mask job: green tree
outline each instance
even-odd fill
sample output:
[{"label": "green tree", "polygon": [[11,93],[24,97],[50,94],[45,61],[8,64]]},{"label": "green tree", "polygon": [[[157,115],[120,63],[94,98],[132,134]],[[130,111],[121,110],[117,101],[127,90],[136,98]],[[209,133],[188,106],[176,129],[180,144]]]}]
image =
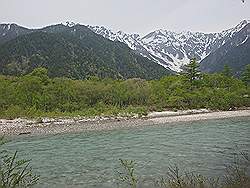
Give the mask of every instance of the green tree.
[{"label": "green tree", "polygon": [[43,83],[47,83],[49,79],[48,74],[48,70],[46,68],[40,67],[35,69],[28,75],[32,76],[39,77]]},{"label": "green tree", "polygon": [[246,66],[245,70],[242,75],[242,81],[248,85],[250,85],[250,64]]},{"label": "green tree", "polygon": [[233,73],[232,75],[232,69],[227,65],[225,65],[223,71],[222,70],[222,75],[229,77],[232,77]]},{"label": "green tree", "polygon": [[196,60],[195,58],[194,58],[190,60],[190,63],[185,66],[182,73],[191,85],[192,87],[196,85],[196,81],[200,79],[201,77],[201,73],[199,69],[199,65]]}]

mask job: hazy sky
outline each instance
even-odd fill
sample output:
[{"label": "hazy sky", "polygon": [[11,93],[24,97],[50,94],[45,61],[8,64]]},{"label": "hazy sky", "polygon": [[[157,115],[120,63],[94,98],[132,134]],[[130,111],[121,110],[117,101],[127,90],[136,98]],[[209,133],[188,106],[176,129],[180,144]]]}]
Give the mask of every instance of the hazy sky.
[{"label": "hazy sky", "polygon": [[115,30],[120,30],[131,33],[136,33],[145,34],[153,30],[160,29],[165,29],[178,31],[187,30],[195,31],[214,32],[229,28],[237,24],[244,19],[250,19],[250,0],[246,0],[244,4],[239,0],[0,0],[0,23],[13,22],[28,27],[36,28],[56,23],[60,23],[68,21],[89,25],[102,25]]}]

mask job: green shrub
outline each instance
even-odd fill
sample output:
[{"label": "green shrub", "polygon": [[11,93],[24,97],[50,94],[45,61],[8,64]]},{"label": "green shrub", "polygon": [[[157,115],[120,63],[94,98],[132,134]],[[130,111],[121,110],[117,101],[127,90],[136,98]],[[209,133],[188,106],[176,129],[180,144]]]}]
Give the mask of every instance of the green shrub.
[{"label": "green shrub", "polygon": [[[39,177],[35,175],[33,175],[32,170],[30,166],[30,161],[28,160],[19,160],[17,155],[17,151],[12,155],[10,155],[5,149],[4,151],[1,147],[0,154],[0,187],[2,188],[6,188],[27,187],[31,187],[37,183],[39,179]],[[5,143],[1,137],[0,139],[0,147]]]},{"label": "green shrub", "polygon": [[218,110],[227,110],[242,107],[250,106],[250,87],[246,85],[239,79],[218,74],[206,74],[200,77],[192,83],[188,82],[184,75],[175,75],[163,77],[159,80],[154,80],[148,81],[140,79],[117,80],[111,79],[102,79],[72,80],[64,78],[58,78],[50,79],[45,68],[40,68],[27,75],[18,77],[0,76],[0,118],[30,117],[53,116],[65,116],[82,115],[86,116],[107,115],[116,115],[130,113],[137,113],[144,116],[149,111],[155,110],[157,111],[166,110],[208,108]]}]

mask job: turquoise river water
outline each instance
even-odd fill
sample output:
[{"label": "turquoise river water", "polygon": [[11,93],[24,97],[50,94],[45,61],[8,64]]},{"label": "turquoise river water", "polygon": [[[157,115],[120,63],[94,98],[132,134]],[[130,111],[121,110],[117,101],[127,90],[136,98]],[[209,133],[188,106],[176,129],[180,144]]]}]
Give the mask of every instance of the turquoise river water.
[{"label": "turquoise river water", "polygon": [[116,173],[119,168],[119,158],[136,160],[136,168],[141,177],[148,180],[152,177],[160,177],[166,174],[169,165],[176,164],[185,170],[196,171],[207,176],[218,176],[222,174],[225,169],[225,165],[232,162],[232,154],[237,148],[243,151],[250,152],[250,116],[243,118],[238,118],[215,120],[167,124],[163,125],[105,131],[97,131],[85,132],[74,134],[63,134],[57,135],[28,137],[23,136],[17,137],[4,146],[11,151],[18,150],[20,157],[27,159],[32,159],[31,164],[35,173],[41,176],[39,183],[36,187],[48,187],[52,188],[75,187],[115,187]]}]

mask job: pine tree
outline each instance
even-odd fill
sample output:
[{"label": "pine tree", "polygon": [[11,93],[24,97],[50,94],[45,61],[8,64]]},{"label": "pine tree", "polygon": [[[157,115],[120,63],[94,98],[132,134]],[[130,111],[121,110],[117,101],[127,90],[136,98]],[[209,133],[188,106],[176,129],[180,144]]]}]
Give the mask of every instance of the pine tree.
[{"label": "pine tree", "polygon": [[232,77],[233,73],[232,75],[232,69],[227,65],[225,65],[223,71],[222,70],[222,75],[226,76],[227,77]]},{"label": "pine tree", "polygon": [[191,86],[195,86],[196,85],[196,81],[200,79],[201,75],[201,73],[199,69],[199,65],[196,60],[195,58],[194,58],[190,60],[190,63],[185,66],[183,71],[182,74],[186,77],[188,81],[191,85]]},{"label": "pine tree", "polygon": [[250,85],[250,64],[246,66],[245,69],[245,70],[242,74],[242,81],[246,83],[248,85]]}]

